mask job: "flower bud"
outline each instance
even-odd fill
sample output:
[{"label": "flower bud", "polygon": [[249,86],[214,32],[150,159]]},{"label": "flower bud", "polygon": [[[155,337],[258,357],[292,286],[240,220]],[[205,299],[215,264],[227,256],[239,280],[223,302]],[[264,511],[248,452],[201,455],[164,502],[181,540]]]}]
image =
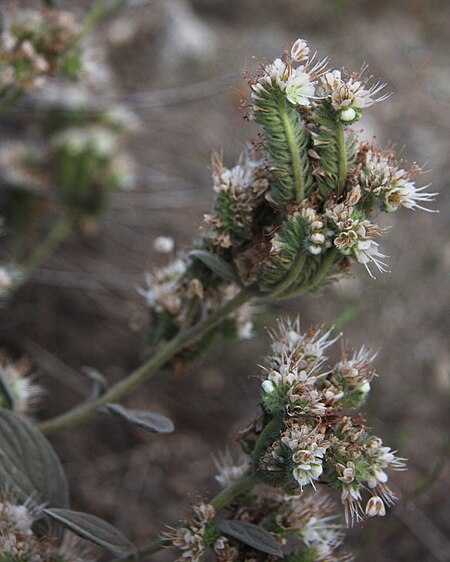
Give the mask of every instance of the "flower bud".
[{"label": "flower bud", "polygon": [[304,60],[308,58],[309,50],[308,43],[304,40],[300,38],[296,40],[291,49],[291,56],[294,61],[299,62]]},{"label": "flower bud", "polygon": [[366,505],[365,511],[366,515],[370,517],[379,516],[384,516],[386,512],[384,503],[381,498],[377,496],[372,496],[369,500]]},{"label": "flower bud", "polygon": [[340,119],[345,122],[349,122],[354,120],[356,116],[356,112],[353,108],[349,108],[341,111],[339,115]]},{"label": "flower bud", "polygon": [[262,389],[263,387],[264,392],[268,393],[268,394],[273,392],[275,389],[275,387],[273,383],[269,380],[265,380],[262,384]]}]

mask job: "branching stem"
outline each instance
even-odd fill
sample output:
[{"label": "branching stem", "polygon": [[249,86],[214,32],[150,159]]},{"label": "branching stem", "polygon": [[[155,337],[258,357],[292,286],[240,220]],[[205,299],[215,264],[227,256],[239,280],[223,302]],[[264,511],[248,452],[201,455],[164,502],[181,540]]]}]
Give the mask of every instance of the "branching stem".
[{"label": "branching stem", "polygon": [[249,288],[242,290],[239,294],[205,319],[185,331],[180,332],[155,355],[125,378],[114,385],[104,394],[100,397],[83,402],[72,409],[50,420],[44,422],[39,425],[39,429],[46,434],[81,423],[94,416],[99,409],[108,403],[116,401],[154,374],[179,352],[188,347],[200,339],[229,316],[233,312],[254,296],[254,291]]},{"label": "branching stem", "polygon": [[283,295],[283,292],[291,287],[292,284],[296,281],[300,274],[304,266],[306,259],[307,255],[305,251],[300,250],[294,263],[292,268],[286,276],[274,290],[270,294],[270,298],[278,298]]},{"label": "branching stem", "polygon": [[286,293],[278,298],[283,299],[290,299],[304,294],[312,290],[318,286],[328,274],[332,266],[334,265],[338,252],[337,248],[333,248],[328,251],[327,256],[321,266],[316,273],[308,283],[290,292]]},{"label": "branching stem", "polygon": [[[224,507],[236,497],[253,488],[256,483],[256,481],[252,474],[246,473],[229,487],[221,492],[213,499],[209,502],[214,508],[217,511]],[[143,560],[148,556],[161,550],[166,546],[170,546],[166,539],[162,538],[152,542],[138,550],[137,557],[133,560]],[[119,562],[118,558],[112,562]]]}]

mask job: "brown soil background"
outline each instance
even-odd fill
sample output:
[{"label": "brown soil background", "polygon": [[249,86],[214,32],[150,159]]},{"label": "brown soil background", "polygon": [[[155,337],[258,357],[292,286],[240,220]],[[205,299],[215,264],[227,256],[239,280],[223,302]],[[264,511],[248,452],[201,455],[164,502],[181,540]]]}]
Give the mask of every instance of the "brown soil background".
[{"label": "brown soil background", "polygon": [[[211,148],[223,149],[226,164],[232,164],[247,139],[257,134],[256,127],[244,121],[238,103],[247,90],[240,71],[244,68],[254,69],[257,61],[275,56],[300,35],[336,65],[357,69],[365,60],[375,76],[388,83],[394,95],[386,102],[367,111],[362,126],[382,144],[393,142],[407,160],[425,164],[429,172],[423,179],[441,193],[436,204],[440,215],[405,211],[390,217],[395,225],[383,238],[383,248],[390,257],[391,273],[372,280],[357,266],[351,276],[317,296],[266,309],[258,318],[258,336],[250,342],[218,342],[208,354],[182,374],[162,372],[124,400],[126,404],[167,414],[177,427],[171,436],[154,436],[106,417],[51,437],[66,467],[72,491],[73,507],[105,517],[140,544],[154,538],[162,527],[180,520],[192,496],[216,493],[212,456],[225,448],[231,435],[252,417],[258,402],[258,365],[267,350],[268,338],[263,327],[280,315],[300,313],[303,326],[340,321],[352,346],[367,343],[380,353],[376,362],[379,374],[366,408],[368,423],[386,442],[408,459],[409,472],[393,475],[392,480],[401,500],[392,514],[350,532],[348,542],[360,561],[442,561],[450,558],[446,537],[450,516],[447,463],[419,495],[414,494],[448,452],[448,410],[450,358],[448,340],[450,243],[448,239],[450,91],[448,67],[450,4],[443,0],[366,1],[284,0],[195,0],[190,3],[195,25],[188,25],[176,2],[162,0],[127,8],[100,26],[97,39],[108,46],[109,58],[115,71],[118,93],[142,119],[142,129],[131,137],[128,148],[136,160],[140,182],[134,191],[115,194],[96,238],[87,238],[74,234],[38,272],[9,309],[1,313],[0,342],[7,348],[30,355],[48,391],[40,418],[52,416],[77,402],[90,391],[78,370],[85,365],[93,366],[115,382],[141,363],[145,353],[142,335],[130,329],[130,321],[140,305],[136,290],[148,265],[167,260],[154,252],[152,244],[157,235],[173,236],[180,250],[188,247],[212,201],[209,161]],[[85,13],[90,1],[56,1],[56,5]],[[128,26],[134,31],[120,46],[110,39]],[[206,84],[187,101],[185,86],[201,81]],[[166,88],[176,88],[175,99],[160,92]],[[143,94],[143,103],[137,103],[136,93]],[[154,560],[173,559],[162,554]]]}]

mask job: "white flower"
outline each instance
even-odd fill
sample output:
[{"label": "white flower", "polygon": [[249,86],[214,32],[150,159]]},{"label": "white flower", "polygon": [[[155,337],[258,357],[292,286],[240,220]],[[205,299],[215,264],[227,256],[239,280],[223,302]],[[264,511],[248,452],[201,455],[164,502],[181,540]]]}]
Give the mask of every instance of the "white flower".
[{"label": "white flower", "polygon": [[286,96],[288,100],[292,105],[306,107],[310,107],[310,99],[315,97],[315,89],[313,83],[311,83],[309,75],[298,68],[289,78],[286,84]]},{"label": "white flower", "polygon": [[362,72],[352,76],[347,80],[343,80],[340,70],[336,70],[325,74],[322,78],[321,83],[326,94],[330,96],[330,100],[333,107],[336,111],[340,111],[340,118],[344,121],[352,121],[357,115],[355,109],[359,110],[369,107],[375,103],[385,100],[389,95],[383,95],[378,98],[374,98],[385,86],[385,84],[378,83],[366,89],[364,82],[358,79]]},{"label": "white flower", "polygon": [[307,42],[300,38],[296,40],[291,49],[291,56],[294,61],[299,62],[307,59],[310,50]]},{"label": "white flower", "polygon": [[214,463],[217,470],[217,474],[214,478],[223,488],[227,488],[242,476],[243,476],[250,466],[250,458],[241,452],[235,459],[228,449],[226,451],[214,459]]},{"label": "white flower", "polygon": [[277,58],[270,64],[265,67],[266,76],[268,77],[270,81],[276,85],[283,91],[284,91],[286,87],[287,81],[290,75],[290,70],[288,65],[281,60],[282,59]]},{"label": "white flower", "polygon": [[402,169],[398,169],[394,174],[390,186],[382,192],[385,209],[389,212],[395,211],[401,206],[413,210],[417,208],[429,212],[437,212],[421,205],[422,202],[432,202],[438,194],[422,192],[429,187],[429,184],[417,189],[414,181],[408,180],[408,173]]},{"label": "white flower", "polygon": [[380,272],[383,273],[389,271],[386,264],[382,261],[387,256],[378,251],[379,244],[373,240],[364,240],[357,243],[353,251],[357,261],[365,266],[367,271],[372,278],[375,278],[370,269],[369,264],[373,263]]}]

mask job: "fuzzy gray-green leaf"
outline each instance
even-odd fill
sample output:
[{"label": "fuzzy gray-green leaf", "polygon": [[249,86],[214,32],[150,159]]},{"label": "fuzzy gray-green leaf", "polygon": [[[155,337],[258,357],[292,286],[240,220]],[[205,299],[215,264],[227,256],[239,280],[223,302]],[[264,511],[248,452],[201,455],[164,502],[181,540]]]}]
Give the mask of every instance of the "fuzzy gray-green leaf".
[{"label": "fuzzy gray-green leaf", "polygon": [[238,279],[232,268],[225,260],[214,254],[205,250],[192,250],[189,255],[198,259],[207,267],[220,278],[230,282],[238,282]]},{"label": "fuzzy gray-green leaf", "polygon": [[172,421],[166,417],[158,414],[145,411],[126,408],[118,404],[107,404],[106,409],[111,413],[121,418],[134,425],[153,433],[170,433],[174,431],[174,426]]},{"label": "fuzzy gray-green leaf", "polygon": [[54,507],[67,507],[69,503],[67,481],[59,459],[50,444],[36,427],[26,420],[9,411],[0,409],[0,488],[9,488],[21,502],[32,496],[37,502],[42,502]]},{"label": "fuzzy gray-green leaf", "polygon": [[127,557],[135,553],[135,547],[122,533],[110,524],[95,516],[80,512],[63,509],[45,509],[44,513],[54,521],[84,539],[100,546],[111,552],[116,556],[123,558]]},{"label": "fuzzy gray-green leaf", "polygon": [[283,554],[279,545],[271,534],[265,529],[259,526],[250,523],[234,520],[220,520],[216,522],[217,526],[222,533],[231,537],[255,549],[265,553],[277,556],[282,558]]}]

